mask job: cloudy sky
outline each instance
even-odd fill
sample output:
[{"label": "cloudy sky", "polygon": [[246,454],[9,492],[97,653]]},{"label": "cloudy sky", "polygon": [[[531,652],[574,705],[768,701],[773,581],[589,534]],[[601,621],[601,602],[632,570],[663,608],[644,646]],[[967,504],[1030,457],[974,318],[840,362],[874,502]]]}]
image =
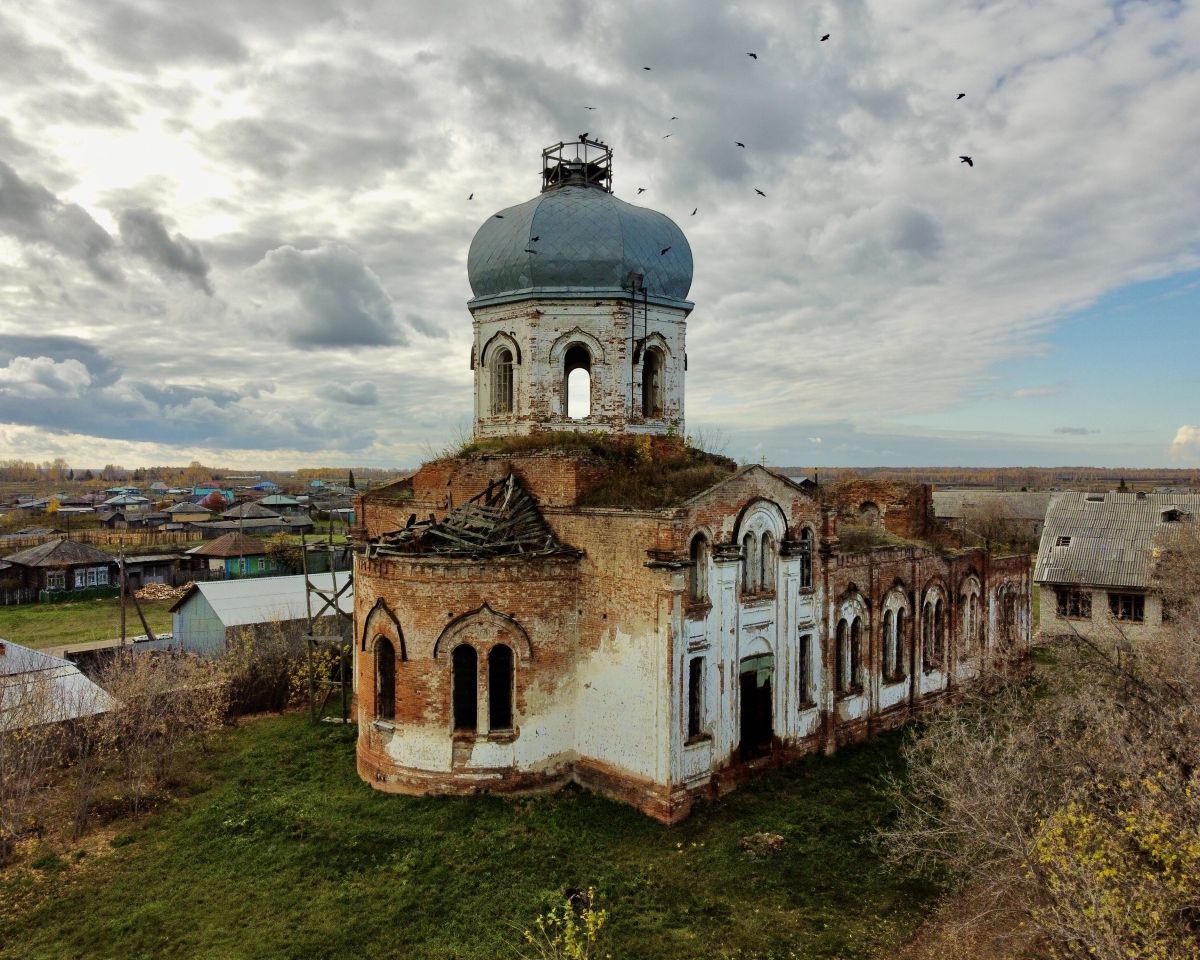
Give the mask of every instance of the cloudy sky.
[{"label": "cloudy sky", "polygon": [[290,0],[286,3],[8,0],[0,9],[0,458],[66,458],[81,465],[201,461],[272,468],[319,463],[409,466],[471,429],[466,254],[473,232],[490,213],[537,193],[542,146],[587,131],[614,146],[615,193],[671,214],[688,233],[696,264],[689,329],[688,426],[739,457],[783,464],[1200,464],[1200,162],[1200,14],[1195,3],[1059,0],[698,3],[694,0],[426,3]]}]

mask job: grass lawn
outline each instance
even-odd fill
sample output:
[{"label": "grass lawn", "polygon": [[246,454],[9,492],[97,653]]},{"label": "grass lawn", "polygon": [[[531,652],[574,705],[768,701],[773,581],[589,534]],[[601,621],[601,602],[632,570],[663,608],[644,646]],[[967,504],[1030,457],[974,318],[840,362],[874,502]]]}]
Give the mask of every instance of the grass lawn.
[{"label": "grass lawn", "polygon": [[[609,913],[613,958],[790,957],[861,958],[890,955],[928,911],[936,890],[887,873],[862,839],[890,810],[876,793],[883,771],[896,768],[899,737],[893,734],[830,758],[811,758],[743,787],[716,805],[704,805],[684,824],[668,829],[615,802],[575,789],[536,798],[416,798],[377,794],[354,773],[353,732],[292,715],[254,720],[223,737],[215,753],[195,765],[175,800],[149,816],[124,824],[101,856],[39,858],[0,877],[0,958],[356,958],[509,958],[522,929],[567,886],[596,886]],[[783,850],[757,857],[739,850],[738,839],[761,830],[784,835]]]},{"label": "grass lawn", "polygon": [[[120,601],[114,598],[67,603],[39,603],[15,605],[0,605],[0,638],[36,648],[70,643],[109,639],[120,636]],[[141,607],[152,629],[156,632],[171,630],[170,601],[141,601]],[[141,635],[144,630],[133,603],[127,603],[127,636]]]}]

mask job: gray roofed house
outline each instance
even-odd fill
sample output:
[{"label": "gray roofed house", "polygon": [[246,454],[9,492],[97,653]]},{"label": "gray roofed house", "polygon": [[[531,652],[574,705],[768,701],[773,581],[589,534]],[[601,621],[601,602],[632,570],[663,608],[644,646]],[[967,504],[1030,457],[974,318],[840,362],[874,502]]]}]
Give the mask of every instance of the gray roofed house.
[{"label": "gray roofed house", "polygon": [[116,703],[110,695],[90,680],[70,661],[5,640],[0,640],[0,730],[16,729],[71,720],[104,712],[112,708]]},{"label": "gray roofed house", "polygon": [[[277,625],[289,636],[298,638],[306,631],[308,610],[304,575],[196,583],[172,608],[174,641],[184,650],[207,655],[219,655],[240,629],[265,630]],[[332,574],[326,573],[309,576],[314,585],[327,593],[346,584],[348,578],[346,573]],[[353,609],[353,586],[342,592],[338,605],[343,612],[350,613]],[[322,608],[324,601],[313,595],[313,614]],[[334,611],[330,607],[322,616],[333,617]]]},{"label": "gray roofed house", "polygon": [[115,557],[92,546],[67,539],[59,539],[40,544],[9,555],[5,559],[22,570],[22,586],[30,589],[49,590],[82,589],[87,587],[108,586],[116,582],[118,565]]},{"label": "gray roofed house", "polygon": [[1030,537],[1041,536],[1047,510],[1054,491],[1013,491],[974,489],[934,490],[931,496],[934,515],[937,520],[957,529],[969,529],[972,521],[984,519],[1000,521],[1015,533]]},{"label": "gray roofed house", "polygon": [[268,519],[281,517],[279,513],[268,509],[252,501],[248,501],[226,510],[220,515],[226,520],[249,519]]},{"label": "gray roofed house", "polygon": [[1155,551],[1179,524],[1200,520],[1200,495],[1121,492],[1097,493],[1057,492],[1050,503],[1033,577],[1042,588],[1041,621],[1043,633],[1056,634],[1075,632],[1093,636],[1098,632],[1120,632],[1131,637],[1147,635],[1163,624],[1162,602],[1153,589],[1152,576]]}]

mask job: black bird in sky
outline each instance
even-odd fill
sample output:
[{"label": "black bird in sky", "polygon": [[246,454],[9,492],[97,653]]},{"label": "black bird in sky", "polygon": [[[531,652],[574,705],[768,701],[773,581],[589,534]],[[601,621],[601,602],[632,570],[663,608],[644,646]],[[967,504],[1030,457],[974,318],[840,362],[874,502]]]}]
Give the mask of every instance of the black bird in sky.
[{"label": "black bird in sky", "polygon": [[645,192],[646,188],[642,187],[638,187],[640,188],[637,188],[637,195],[639,195],[644,192]]},{"label": "black bird in sky", "polygon": [[473,192],[469,195],[468,200],[473,200]]},{"label": "black bird in sky", "polygon": [[821,42],[827,41],[830,37],[830,34],[824,34],[820,39]]},{"label": "black bird in sky", "polygon": [[960,100],[964,98],[965,98],[966,94],[964,93],[959,93],[956,98],[956,100]]},{"label": "black bird in sky", "polygon": [[970,156],[962,155],[959,158],[961,163],[966,163],[968,166],[973,167],[973,160]]},{"label": "black bird in sky", "polygon": [[662,137],[662,139],[666,139],[672,136],[671,134],[667,134]]},{"label": "black bird in sky", "polygon": [[645,66],[644,65],[643,70],[648,71],[652,70],[651,69],[651,67],[647,66]]},{"label": "black bird in sky", "polygon": [[534,250],[529,247],[525,248],[524,252],[532,254],[536,254],[540,251]]},{"label": "black bird in sky", "polygon": [[736,142],[735,140],[735,145],[744,149],[745,149],[745,144],[741,142]]},{"label": "black bird in sky", "polygon": [[587,139],[589,133],[585,132],[579,135],[579,139],[582,141]]},{"label": "black bird in sky", "polygon": [[696,215],[698,211],[698,207],[692,211],[691,217]]},{"label": "black bird in sky", "polygon": [[669,119],[673,121],[679,119],[678,116],[673,116]]},{"label": "black bird in sky", "polygon": [[766,197],[766,195],[761,189],[757,188],[755,188],[755,192],[759,195],[763,197]]},{"label": "black bird in sky", "polygon": [[752,52],[748,52],[747,55],[748,56],[755,60],[759,59],[757,54]]},{"label": "black bird in sky", "polygon": [[537,242],[540,240],[540,236],[534,236],[530,238],[530,242]]},{"label": "black bird in sky", "polygon": [[591,110],[595,110],[597,108],[594,106],[585,106],[585,109],[591,111]]},{"label": "black bird in sky", "polygon": [[501,214],[498,213],[493,215],[493,217],[498,219],[502,219],[505,217]]},{"label": "black bird in sky", "polygon": [[671,246],[667,246],[660,251],[660,256],[664,255],[672,249]]}]

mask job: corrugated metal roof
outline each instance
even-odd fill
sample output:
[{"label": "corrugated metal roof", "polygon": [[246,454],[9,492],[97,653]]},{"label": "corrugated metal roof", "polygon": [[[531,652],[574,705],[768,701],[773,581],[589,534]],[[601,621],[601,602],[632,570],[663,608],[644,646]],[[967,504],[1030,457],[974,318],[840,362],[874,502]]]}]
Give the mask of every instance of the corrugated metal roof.
[{"label": "corrugated metal roof", "polygon": [[[197,594],[203,595],[217,616],[227,627],[241,625],[301,619],[307,617],[305,579],[303,575],[257,578],[197,583],[188,594],[172,607],[172,612],[181,608]],[[313,585],[330,593],[334,588],[334,573],[310,574]],[[339,608],[347,614],[353,611],[353,586],[339,598]],[[349,574],[342,571],[336,575],[338,588],[345,584]],[[313,596],[314,614],[325,602]],[[325,615],[332,616],[334,611],[328,610]]]},{"label": "corrugated metal roof", "polygon": [[1055,494],[1050,491],[1009,491],[964,489],[966,490],[937,490],[932,493],[934,515],[940,519],[960,519],[977,511],[991,508],[1002,509],[1014,520],[1040,520],[1044,518],[1051,499]]},{"label": "corrugated metal roof", "polygon": [[1173,508],[1200,519],[1200,495],[1117,492],[1086,494],[1082,492],[1062,492],[1054,495],[1047,512],[1035,570],[1035,580],[1040,583],[1124,587],[1144,589],[1149,583],[1154,548],[1161,536],[1169,532],[1173,525],[1163,519],[1163,513]]},{"label": "corrugated metal roof", "polygon": [[[32,723],[52,723],[100,713],[112,708],[116,704],[111,696],[81,673],[72,662],[8,641],[1,641],[3,653],[0,657],[0,730],[26,726]],[[43,682],[51,684],[51,693],[47,703],[38,706],[34,715],[29,715],[21,709],[32,692]]]}]

